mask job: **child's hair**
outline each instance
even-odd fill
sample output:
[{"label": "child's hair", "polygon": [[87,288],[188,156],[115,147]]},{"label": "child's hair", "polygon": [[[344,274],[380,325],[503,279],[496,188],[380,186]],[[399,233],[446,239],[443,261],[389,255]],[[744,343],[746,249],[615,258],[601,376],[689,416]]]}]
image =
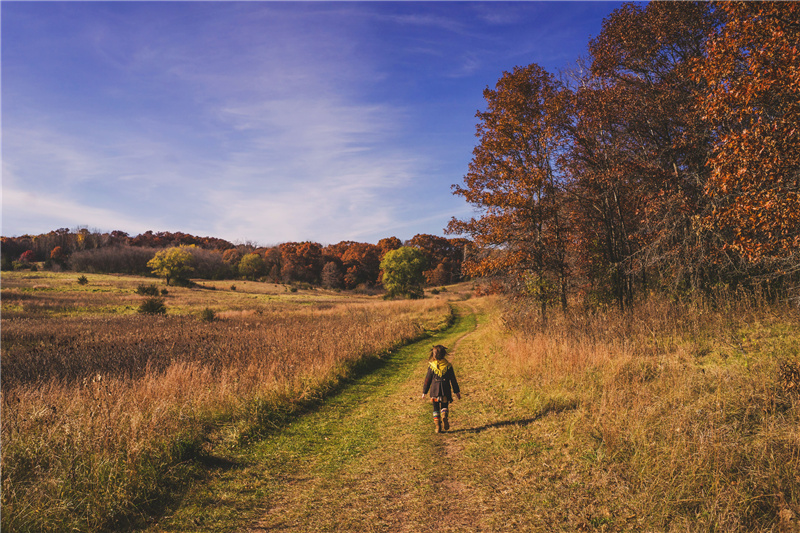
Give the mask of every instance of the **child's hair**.
[{"label": "child's hair", "polygon": [[435,345],[432,349],[429,360],[439,360],[444,359],[447,353],[447,348],[442,345]]}]

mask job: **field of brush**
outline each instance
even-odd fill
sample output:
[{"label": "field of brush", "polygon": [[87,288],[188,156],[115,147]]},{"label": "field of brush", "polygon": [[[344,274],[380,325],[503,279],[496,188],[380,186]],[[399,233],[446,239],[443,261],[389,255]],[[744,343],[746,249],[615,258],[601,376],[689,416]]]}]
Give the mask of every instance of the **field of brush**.
[{"label": "field of brush", "polygon": [[[595,472],[577,480],[591,496],[584,505],[603,509],[585,522],[602,530],[687,531],[800,531],[800,314],[796,305],[765,300],[758,293],[720,291],[716,294],[696,295],[692,301],[682,302],[655,295],[640,300],[624,313],[616,309],[554,313],[545,326],[531,318],[525,306],[504,304],[490,352],[505,354],[504,364],[497,366],[501,384],[517,390],[516,398],[531,410],[552,409],[571,411],[563,433],[584,441],[581,462],[589,462]],[[568,500],[573,489],[556,485],[546,488],[550,498]]]},{"label": "field of brush", "polygon": [[156,282],[167,311],[163,316],[136,312],[145,299],[139,286],[155,282],[137,277],[88,275],[88,283],[80,284],[76,273],[2,273],[2,531],[103,531],[147,513],[191,474],[188,459],[198,457],[205,442],[224,431],[225,438],[243,442],[334,389],[360,365],[448,323],[452,311],[444,299],[434,298],[410,302],[316,290],[293,290],[285,286],[251,282],[210,282],[195,288],[166,287]]},{"label": "field of brush", "polygon": [[[571,307],[565,314],[554,310],[543,322],[537,308],[493,296],[453,304],[471,290],[467,284],[418,301],[385,301],[380,297],[249,282],[210,282],[194,288],[167,287],[148,278],[91,275],[83,286],[75,273],[2,273],[2,531],[107,531],[143,526],[185,497],[187,484],[204,484],[209,451],[231,446],[268,451],[286,441],[289,460],[276,466],[274,456],[248,452],[253,465],[230,473],[235,491],[198,491],[249,500],[252,513],[228,518],[280,523],[314,509],[297,492],[324,503],[327,513],[311,513],[322,529],[340,530],[357,517],[370,517],[412,532],[424,528],[437,505],[430,492],[441,480],[439,468],[428,470],[431,456],[446,465],[451,479],[440,487],[455,530],[800,532],[800,309],[755,293],[719,291],[682,301],[657,295],[643,297],[628,309]],[[434,438],[418,404],[408,400],[410,386],[406,374],[379,378],[397,385],[395,406],[364,417],[333,414],[324,440],[317,438],[313,421],[348,403],[334,401],[379,358],[452,323],[454,310],[481,325],[454,351],[466,401],[456,403],[459,431]],[[325,467],[312,476],[294,472],[302,441],[315,448],[317,456],[303,458],[310,465],[339,465],[341,447],[377,450],[352,459],[353,474]],[[153,282],[168,311],[163,316],[137,312]],[[399,495],[404,513],[381,519],[381,498]],[[171,531],[195,530],[195,514],[176,513]],[[268,517],[254,518],[265,494],[281,502]],[[395,362],[416,369],[422,344]],[[348,485],[372,487],[342,503]],[[247,521],[233,527],[208,525],[205,531],[248,529]],[[206,499],[187,506],[210,515]],[[239,513],[234,501],[217,503]],[[377,416],[384,422],[363,427]]]}]

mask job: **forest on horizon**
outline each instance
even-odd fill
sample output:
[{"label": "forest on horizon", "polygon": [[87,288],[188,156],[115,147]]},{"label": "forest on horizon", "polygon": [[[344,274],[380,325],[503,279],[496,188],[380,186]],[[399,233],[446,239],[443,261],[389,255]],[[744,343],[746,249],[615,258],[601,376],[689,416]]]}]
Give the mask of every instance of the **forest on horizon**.
[{"label": "forest on horizon", "polygon": [[348,241],[328,245],[312,242],[287,242],[274,246],[260,246],[252,243],[235,244],[220,238],[196,236],[180,232],[145,232],[133,237],[122,231],[101,232],[80,228],[74,229],[62,228],[43,234],[0,238],[3,270],[21,270],[42,267],[49,270],[71,270],[82,272],[151,275],[152,269],[147,264],[160,250],[184,246],[193,256],[192,276],[204,279],[232,279],[243,277],[286,283],[304,283],[338,289],[372,288],[380,283],[380,263],[386,253],[404,246],[417,247],[425,256],[427,267],[423,274],[428,285],[444,285],[461,281],[461,265],[467,240],[462,238],[447,238],[421,233],[404,242],[395,236],[382,239],[376,244]]}]

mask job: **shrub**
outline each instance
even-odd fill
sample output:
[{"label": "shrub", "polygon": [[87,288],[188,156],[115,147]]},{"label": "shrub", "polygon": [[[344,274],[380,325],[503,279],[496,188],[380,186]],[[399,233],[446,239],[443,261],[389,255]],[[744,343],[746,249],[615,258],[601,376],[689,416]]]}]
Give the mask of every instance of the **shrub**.
[{"label": "shrub", "polygon": [[166,288],[162,288],[160,292],[162,296],[166,296],[170,293],[169,292]]},{"label": "shrub", "polygon": [[233,285],[232,284],[230,288],[232,291],[236,291],[236,285],[234,284]]},{"label": "shrub", "polygon": [[77,278],[77,283],[80,285],[87,285],[88,283],[88,278],[84,275],[82,275]]},{"label": "shrub", "polygon": [[147,285],[143,284],[139,284],[136,290],[136,294],[147,296],[159,296],[159,291],[158,287],[154,284]]},{"label": "shrub", "polygon": [[198,286],[194,281],[184,278],[175,278],[172,283],[172,285],[187,288],[193,288]]},{"label": "shrub", "polygon": [[200,315],[201,320],[208,322],[214,321],[216,318],[216,313],[211,309],[207,307],[203,309]]},{"label": "shrub", "polygon": [[33,263],[36,259],[35,254],[32,250],[28,250],[22,254],[19,259],[20,262],[29,263]]},{"label": "shrub", "polygon": [[163,299],[156,297],[151,297],[143,301],[138,308],[138,312],[144,314],[166,314],[166,307],[164,303]]}]

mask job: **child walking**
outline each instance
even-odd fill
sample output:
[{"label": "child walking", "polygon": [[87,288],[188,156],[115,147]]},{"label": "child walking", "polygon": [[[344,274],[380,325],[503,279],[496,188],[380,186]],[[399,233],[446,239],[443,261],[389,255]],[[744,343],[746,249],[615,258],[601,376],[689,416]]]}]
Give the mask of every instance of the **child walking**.
[{"label": "child walking", "polygon": [[433,415],[436,433],[440,433],[442,429],[449,430],[448,409],[449,404],[453,401],[452,393],[460,400],[460,391],[452,364],[446,360],[447,348],[441,345],[437,345],[432,348],[423,388],[422,399],[430,391],[430,396],[433,406]]}]

